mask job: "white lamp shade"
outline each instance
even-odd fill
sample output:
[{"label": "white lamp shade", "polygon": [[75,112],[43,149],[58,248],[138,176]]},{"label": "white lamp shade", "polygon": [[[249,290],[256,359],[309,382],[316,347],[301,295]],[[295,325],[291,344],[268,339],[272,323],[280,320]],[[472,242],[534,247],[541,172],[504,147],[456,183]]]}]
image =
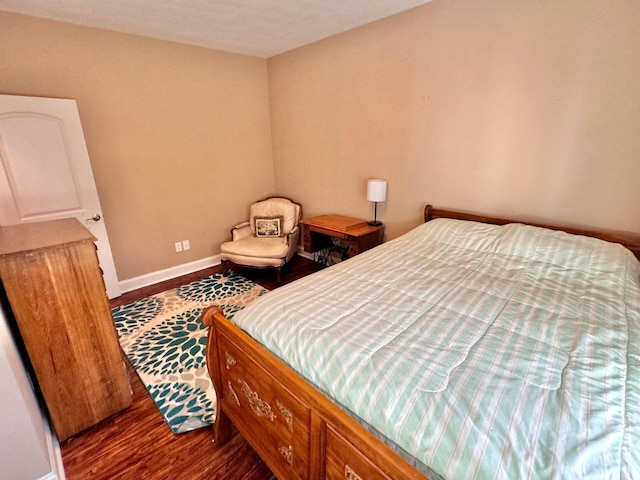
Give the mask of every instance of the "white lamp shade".
[{"label": "white lamp shade", "polygon": [[386,200],[387,184],[387,180],[375,179],[369,179],[367,185],[367,200],[373,202],[383,202]]}]

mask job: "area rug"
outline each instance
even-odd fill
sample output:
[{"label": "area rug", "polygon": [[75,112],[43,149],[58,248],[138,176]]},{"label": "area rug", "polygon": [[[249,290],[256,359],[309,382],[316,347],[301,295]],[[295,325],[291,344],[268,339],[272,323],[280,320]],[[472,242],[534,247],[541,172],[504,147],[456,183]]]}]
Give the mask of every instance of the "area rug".
[{"label": "area rug", "polygon": [[227,318],[232,318],[234,313],[268,290],[235,273],[229,273],[225,276],[217,274],[165,292],[112,309],[121,347],[173,433],[179,434],[210,425],[215,421],[215,392],[206,367],[206,350],[207,328],[200,320],[201,309],[214,304],[219,305]]}]

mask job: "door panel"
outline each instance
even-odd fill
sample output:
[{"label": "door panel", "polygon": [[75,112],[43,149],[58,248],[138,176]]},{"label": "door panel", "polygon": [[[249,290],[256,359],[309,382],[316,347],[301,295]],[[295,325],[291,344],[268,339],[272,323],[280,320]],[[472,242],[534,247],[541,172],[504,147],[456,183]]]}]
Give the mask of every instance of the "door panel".
[{"label": "door panel", "polygon": [[[73,173],[65,147],[65,136],[64,125],[56,118],[38,115],[26,115],[0,118],[0,148],[3,161],[4,183],[8,188],[3,188],[3,198],[0,204],[0,224],[5,225],[45,219],[60,216],[79,215],[83,211],[81,203],[78,182]],[[31,138],[31,131],[37,132],[37,142]],[[19,157],[20,161],[10,161]]]},{"label": "door panel", "polygon": [[88,228],[97,239],[98,254],[109,298],[120,296],[120,290],[98,196],[75,100],[0,95],[0,204],[0,225],[11,225],[29,222],[75,217]]}]

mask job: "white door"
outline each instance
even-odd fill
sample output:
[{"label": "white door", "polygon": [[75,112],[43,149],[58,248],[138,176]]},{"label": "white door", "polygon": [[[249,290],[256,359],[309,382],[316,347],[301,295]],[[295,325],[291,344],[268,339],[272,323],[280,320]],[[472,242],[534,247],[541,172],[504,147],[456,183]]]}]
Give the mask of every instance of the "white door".
[{"label": "white door", "polygon": [[77,107],[75,100],[4,95],[0,95],[0,211],[0,226],[75,217],[97,238],[98,255],[109,299],[121,294],[104,221],[90,163]]}]

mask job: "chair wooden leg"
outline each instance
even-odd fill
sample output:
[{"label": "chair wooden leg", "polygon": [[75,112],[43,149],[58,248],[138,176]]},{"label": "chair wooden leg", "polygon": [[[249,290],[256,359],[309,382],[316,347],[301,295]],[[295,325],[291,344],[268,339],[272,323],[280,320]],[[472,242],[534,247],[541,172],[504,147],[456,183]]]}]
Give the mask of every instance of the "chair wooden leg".
[{"label": "chair wooden leg", "polygon": [[278,283],[281,283],[282,281],[282,275],[281,270],[282,272],[282,267],[276,267],[276,278]]},{"label": "chair wooden leg", "polygon": [[227,260],[221,260],[222,267],[223,267],[222,271],[222,275],[225,276],[228,274],[230,269]]}]

